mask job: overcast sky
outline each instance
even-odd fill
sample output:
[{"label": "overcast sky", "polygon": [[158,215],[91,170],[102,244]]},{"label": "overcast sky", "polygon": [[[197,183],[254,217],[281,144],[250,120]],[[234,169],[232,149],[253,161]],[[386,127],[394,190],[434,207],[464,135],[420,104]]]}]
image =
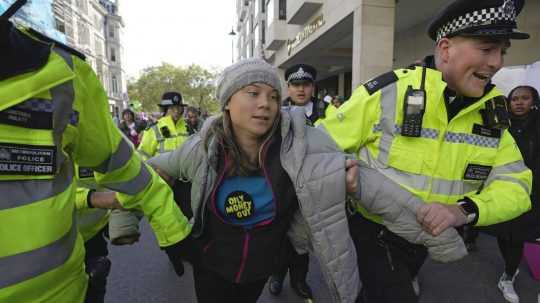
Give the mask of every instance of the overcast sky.
[{"label": "overcast sky", "polygon": [[223,68],[231,63],[231,36],[228,35],[235,20],[236,0],[168,0],[136,1],[120,0],[120,14],[123,18],[125,24],[123,42],[125,57],[125,68],[128,76],[137,76],[139,72],[146,67],[159,65],[163,62],[179,65],[199,64],[207,68],[215,66]]}]

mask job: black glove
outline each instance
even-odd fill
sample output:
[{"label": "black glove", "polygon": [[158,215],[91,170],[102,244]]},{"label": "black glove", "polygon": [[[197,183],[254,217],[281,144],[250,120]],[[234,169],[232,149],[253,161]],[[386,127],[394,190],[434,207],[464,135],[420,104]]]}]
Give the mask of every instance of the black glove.
[{"label": "black glove", "polygon": [[185,260],[189,262],[193,265],[195,261],[195,257],[194,259],[196,248],[195,250],[194,242],[190,236],[189,236],[184,239],[170,246],[164,247],[163,248],[167,254],[176,272],[179,277],[183,275],[184,271],[184,267],[182,261]]}]

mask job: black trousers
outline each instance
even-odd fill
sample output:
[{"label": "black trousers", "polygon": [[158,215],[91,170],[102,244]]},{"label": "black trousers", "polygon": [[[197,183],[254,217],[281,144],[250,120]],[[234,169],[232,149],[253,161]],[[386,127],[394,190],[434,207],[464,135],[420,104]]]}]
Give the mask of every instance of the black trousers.
[{"label": "black trousers", "polygon": [[524,241],[513,241],[510,239],[506,239],[502,237],[498,237],[497,240],[499,248],[505,263],[505,271],[508,276],[512,277],[516,272],[522,259],[524,247]]},{"label": "black trousers", "polygon": [[284,240],[283,246],[278,257],[276,271],[272,274],[278,277],[284,278],[288,270],[289,271],[291,284],[302,281],[306,281],[308,271],[309,267],[309,254],[298,254],[287,237]]},{"label": "black trousers", "polygon": [[368,303],[413,303],[418,302],[418,298],[414,292],[411,281],[417,275],[427,256],[427,249],[423,246],[410,243],[404,239],[389,231],[383,226],[366,219],[358,213],[349,218],[349,225],[351,236],[356,247],[358,267],[361,280],[363,284],[362,292],[357,302]]},{"label": "black trousers", "polygon": [[110,260],[107,258],[108,254],[107,242],[105,239],[105,234],[108,229],[108,226],[106,226],[101,230],[92,238],[85,242],[85,251],[86,249],[85,261],[86,271],[90,278],[88,283],[88,287],[85,300],[85,303],[103,303],[105,298],[107,279],[110,269]]},{"label": "black trousers", "polygon": [[194,266],[193,273],[194,277],[195,289],[198,303],[234,302],[235,303],[256,303],[261,294],[268,278],[249,283],[238,284],[225,280],[217,274],[211,271],[205,269],[200,266]]}]

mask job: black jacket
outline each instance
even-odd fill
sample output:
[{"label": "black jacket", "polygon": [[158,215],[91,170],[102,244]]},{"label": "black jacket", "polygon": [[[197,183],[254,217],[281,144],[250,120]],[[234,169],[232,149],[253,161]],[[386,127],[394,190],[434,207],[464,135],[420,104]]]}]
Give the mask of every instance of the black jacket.
[{"label": "black jacket", "polygon": [[532,171],[533,179],[531,193],[531,203],[532,209],[518,217],[509,221],[489,226],[481,229],[500,238],[517,242],[531,241],[540,237],[540,200],[539,202],[540,187],[540,111],[533,111],[525,118],[511,117],[511,123],[510,132],[514,138],[524,160],[526,166]]},{"label": "black jacket", "polygon": [[534,110],[525,118],[521,118],[513,117],[511,120],[511,126],[509,130],[516,142],[524,159],[525,164],[533,172],[533,183],[531,197],[532,207],[536,210],[539,206],[538,200],[540,192],[540,185],[539,181],[540,173],[540,111]]}]

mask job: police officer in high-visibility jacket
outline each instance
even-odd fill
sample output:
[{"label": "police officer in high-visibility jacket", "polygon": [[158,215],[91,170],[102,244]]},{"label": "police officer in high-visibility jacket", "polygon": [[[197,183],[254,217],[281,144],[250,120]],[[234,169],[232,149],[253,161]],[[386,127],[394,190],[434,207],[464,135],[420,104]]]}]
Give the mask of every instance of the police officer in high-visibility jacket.
[{"label": "police officer in high-visibility jacket", "polygon": [[144,131],[141,142],[138,149],[145,157],[149,158],[165,152],[174,150],[182,144],[186,140],[189,135],[186,123],[182,116],[186,105],[183,102],[181,94],[177,92],[167,92],[163,94],[161,102],[158,105],[163,113],[163,117],[159,119],[156,123],[150,126]]},{"label": "police officer in high-visibility jacket", "polygon": [[76,194],[77,222],[78,229],[84,240],[85,254],[85,269],[89,277],[88,287],[86,297],[87,302],[103,303],[105,297],[107,278],[109,274],[111,266],[111,262],[108,256],[108,252],[107,241],[105,240],[107,228],[110,216],[110,210],[92,207],[95,199],[114,199],[116,193],[107,191],[96,184],[93,170],[86,168],[76,166],[76,176],[78,181],[78,185]]},{"label": "police officer in high-visibility jacket", "polygon": [[306,115],[307,122],[311,125],[318,124],[325,116],[325,111],[328,103],[322,101],[313,96],[315,89],[315,82],[317,75],[316,69],[310,65],[306,64],[298,64],[288,68],[285,72],[285,79],[287,83],[287,91],[289,96],[283,101],[284,105],[297,106],[304,108]]},{"label": "police officer in high-visibility jacket", "polygon": [[117,192],[114,200],[126,208],[137,208],[146,213],[160,245],[168,252],[176,251],[184,244],[182,240],[190,233],[190,225],[173,201],[171,190],[148,166],[142,163],[138,155],[115,127],[108,111],[108,98],[93,70],[76,52],[29,29],[16,28],[8,19],[13,10],[9,9],[0,18],[0,97],[0,249],[0,302],[41,302],[80,303],[84,301],[88,278],[84,270],[84,242],[77,230],[75,207],[76,178],[74,172],[74,163],[94,169],[97,183]]},{"label": "police officer in high-visibility jacket", "polygon": [[[503,57],[510,44],[508,39],[526,39],[530,35],[516,31],[516,16],[522,9],[524,1],[500,0],[457,0],[446,6],[429,27],[429,36],[436,42],[434,56],[427,57],[420,67],[400,69],[381,75],[356,89],[350,99],[331,116],[326,118],[321,125],[345,151],[355,153],[371,167],[375,168],[427,203],[418,210],[417,219],[426,231],[436,236],[448,228],[470,225],[485,226],[514,218],[530,208],[531,173],[526,167],[511,135],[507,130],[508,120],[504,99],[490,80],[503,64]],[[370,302],[418,302],[412,282],[425,259],[425,250],[388,231],[381,223],[381,219],[373,216],[358,206],[354,206],[358,212],[350,218],[350,230],[357,249],[359,270],[363,286],[363,296]]]},{"label": "police officer in high-visibility jacket", "polygon": [[[184,109],[187,105],[183,103],[181,94],[177,92],[167,92],[162,95],[162,100],[158,105],[163,115],[157,122],[151,125],[143,132],[141,142],[137,150],[147,159],[165,152],[173,151],[183,143],[189,137],[187,124],[183,118]],[[139,227],[139,223],[141,216],[140,212],[134,211],[114,210],[112,213],[113,220],[109,226],[109,233],[112,244],[117,245],[121,245],[132,244],[138,241],[140,236]]]}]

